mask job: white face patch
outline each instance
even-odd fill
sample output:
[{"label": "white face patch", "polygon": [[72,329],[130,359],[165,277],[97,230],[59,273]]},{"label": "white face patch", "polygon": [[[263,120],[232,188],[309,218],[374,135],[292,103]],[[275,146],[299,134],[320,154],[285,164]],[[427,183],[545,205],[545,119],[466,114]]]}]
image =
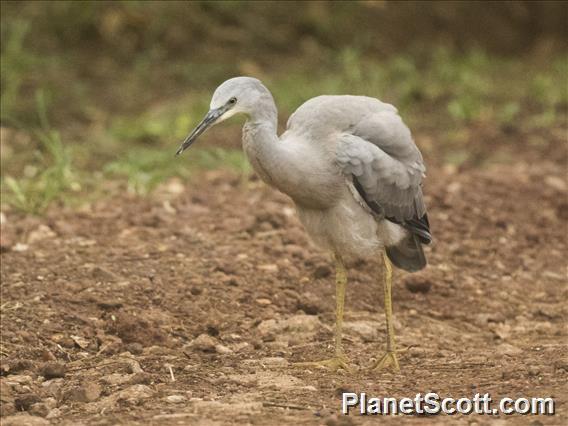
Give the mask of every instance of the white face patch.
[{"label": "white face patch", "polygon": [[238,108],[234,107],[233,107],[220,116],[216,121],[216,123],[219,123],[231,117],[239,112]]}]

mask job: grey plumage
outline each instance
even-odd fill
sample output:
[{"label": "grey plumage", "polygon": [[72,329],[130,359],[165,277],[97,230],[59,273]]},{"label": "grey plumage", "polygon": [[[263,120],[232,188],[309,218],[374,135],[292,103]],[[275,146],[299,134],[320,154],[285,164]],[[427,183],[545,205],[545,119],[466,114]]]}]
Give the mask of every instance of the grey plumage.
[{"label": "grey plumage", "polygon": [[336,273],[336,307],[335,356],[327,360],[296,364],[306,366],[350,369],[341,344],[347,276],[344,258],[382,257],[383,271],[386,340],[386,353],[374,363],[373,370],[378,371],[390,366],[396,371],[400,369],[396,352],[392,307],[392,264],[408,271],[417,271],[427,265],[421,244],[430,242],[431,238],[421,186],[425,170],[421,154],[412,139],[410,132],[393,106],[372,98],[359,96],[319,96],[304,103],[289,119],[286,131],[279,137],[277,133],[277,110],[271,94],[260,81],[246,77],[238,77],[225,81],[214,93],[209,111],[178,149],[177,154],[181,153],[211,126],[235,114],[242,113],[248,117],[243,127],[243,148],[256,173],[266,182],[289,196],[295,203],[300,220],[313,240],[333,254]]},{"label": "grey plumage", "polygon": [[[360,96],[321,96],[308,100],[288,120],[287,129],[281,136],[277,136],[277,111],[271,94],[258,80],[247,77],[237,77],[222,84],[213,95],[210,114],[221,114],[216,123],[238,113],[244,113],[248,118],[243,129],[243,148],[254,169],[263,180],[291,197],[296,205],[299,216],[307,231],[319,245],[341,256],[366,257],[376,256],[383,247],[395,266],[411,271],[423,268],[427,264],[421,245],[431,240],[421,186],[425,171],[423,159],[412,139],[411,134],[393,106],[373,98]],[[181,147],[179,153],[192,143],[194,139],[191,134]]]}]

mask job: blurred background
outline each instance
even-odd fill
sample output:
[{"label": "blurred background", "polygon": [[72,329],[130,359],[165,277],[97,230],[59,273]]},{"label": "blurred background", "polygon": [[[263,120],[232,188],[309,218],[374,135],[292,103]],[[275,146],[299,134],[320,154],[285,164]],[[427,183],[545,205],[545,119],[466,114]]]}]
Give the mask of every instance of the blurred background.
[{"label": "blurred background", "polygon": [[279,108],[281,127],[301,102],[319,94],[366,94],[396,105],[413,132],[431,167],[445,167],[459,170],[522,158],[566,161],[568,2],[407,2],[363,1],[343,2],[141,2],[1,2],[1,173],[2,209],[37,214],[56,204],[79,204],[115,190],[145,195],[174,175],[189,181],[198,169],[229,167],[249,176],[250,170],[240,150],[240,119],[235,118],[208,134],[185,159],[173,159],[179,143],[207,110],[211,94],[217,85],[231,76],[246,75],[260,77],[273,93]]}]

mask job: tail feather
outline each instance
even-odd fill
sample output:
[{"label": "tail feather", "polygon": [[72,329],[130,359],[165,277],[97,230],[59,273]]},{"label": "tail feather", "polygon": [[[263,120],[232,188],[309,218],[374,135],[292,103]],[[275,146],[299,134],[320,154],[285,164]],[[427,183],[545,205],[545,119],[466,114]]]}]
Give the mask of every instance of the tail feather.
[{"label": "tail feather", "polygon": [[415,234],[409,234],[406,238],[401,241],[398,245],[386,247],[386,253],[392,263],[399,268],[411,272],[415,272],[424,268],[427,263],[422,247],[420,237]]}]

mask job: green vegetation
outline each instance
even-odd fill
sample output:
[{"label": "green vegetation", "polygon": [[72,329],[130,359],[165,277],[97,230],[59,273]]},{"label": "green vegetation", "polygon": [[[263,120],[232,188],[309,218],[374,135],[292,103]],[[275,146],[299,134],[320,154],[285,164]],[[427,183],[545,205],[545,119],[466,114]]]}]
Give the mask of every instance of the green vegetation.
[{"label": "green vegetation", "polygon": [[[240,150],[239,119],[232,120],[202,139],[186,158],[173,158],[178,143],[206,111],[212,90],[225,78],[240,74],[256,75],[265,81],[276,98],[282,122],[304,101],[320,94],[359,94],[373,96],[396,105],[413,130],[427,134],[436,129],[436,155],[447,163],[459,165],[472,158],[469,142],[474,129],[488,128],[498,132],[537,132],[566,125],[568,60],[565,54],[553,50],[533,61],[530,56],[502,56],[472,44],[459,51],[443,43],[418,46],[383,55],[373,52],[375,24],[367,21],[379,13],[368,6],[340,4],[333,6],[311,3],[298,23],[278,28],[262,39],[263,25],[275,25],[287,6],[246,3],[246,7],[267,19],[262,25],[238,13],[233,2],[193,3],[103,3],[63,2],[8,4],[2,2],[1,83],[1,118],[2,130],[2,205],[39,214],[54,201],[68,202],[99,194],[103,181],[119,181],[130,191],[144,195],[172,176],[189,179],[202,168],[230,167],[245,176],[251,172]],[[332,21],[343,22],[339,17],[360,16],[361,33],[349,46],[340,40]],[[289,52],[289,37],[297,37],[299,52]],[[430,146],[422,146],[426,154],[434,149]],[[195,33],[202,42],[196,44]]]},{"label": "green vegetation", "polygon": [[10,176],[6,176],[3,181],[7,188],[6,201],[15,207],[24,211],[34,213],[40,213],[53,201],[59,199],[66,191],[77,191],[81,188],[73,170],[70,149],[63,144],[60,133],[50,127],[47,115],[44,92],[38,90],[36,98],[38,118],[42,126],[32,133],[40,145],[40,149],[35,152],[35,159],[30,161],[23,169],[23,173],[17,178]]}]

